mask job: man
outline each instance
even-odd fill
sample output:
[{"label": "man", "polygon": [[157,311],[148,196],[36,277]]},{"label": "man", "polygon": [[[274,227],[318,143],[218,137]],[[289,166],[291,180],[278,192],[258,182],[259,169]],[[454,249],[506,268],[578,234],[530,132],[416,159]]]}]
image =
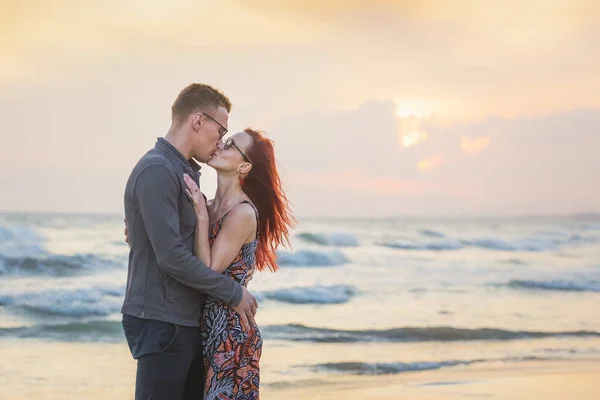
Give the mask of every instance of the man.
[{"label": "man", "polygon": [[126,224],[130,247],[126,293],[122,308],[124,332],[133,357],[138,360],[135,393],[135,399],[164,399],[201,398],[203,379],[201,372],[192,373],[186,385],[191,363],[200,353],[199,319],[204,303],[204,294],[211,295],[229,305],[238,312],[244,325],[252,322],[257,306],[256,300],[246,289],[227,277],[211,270],[193,255],[196,218],[193,206],[185,194],[184,172],[198,180],[200,167],[192,158],[202,162],[207,162],[217,149],[227,131],[228,117],[231,107],[229,99],[218,90],[203,84],[191,84],[180,93],[172,107],[172,125],[164,138],[159,138],[155,146],[138,161],[127,182],[124,199]]}]

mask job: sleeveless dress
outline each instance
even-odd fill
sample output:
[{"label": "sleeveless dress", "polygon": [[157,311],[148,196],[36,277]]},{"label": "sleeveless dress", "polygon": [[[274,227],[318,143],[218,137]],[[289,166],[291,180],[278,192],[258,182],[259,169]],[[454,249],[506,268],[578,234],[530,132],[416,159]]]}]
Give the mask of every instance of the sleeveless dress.
[{"label": "sleeveless dress", "polygon": [[[201,319],[201,337],[203,352],[205,379],[204,394],[204,400],[259,400],[259,361],[261,354],[263,341],[257,326],[253,325],[248,332],[243,332],[242,327],[238,313],[215,298],[208,297]],[[258,212],[252,203],[244,201],[253,207],[257,218],[257,235],[253,241],[245,244],[241,247],[240,251],[231,264],[223,273],[242,285],[247,287],[246,276],[248,272],[255,264],[255,254],[258,243]],[[209,244],[212,246],[222,226],[226,214],[210,226]]]}]

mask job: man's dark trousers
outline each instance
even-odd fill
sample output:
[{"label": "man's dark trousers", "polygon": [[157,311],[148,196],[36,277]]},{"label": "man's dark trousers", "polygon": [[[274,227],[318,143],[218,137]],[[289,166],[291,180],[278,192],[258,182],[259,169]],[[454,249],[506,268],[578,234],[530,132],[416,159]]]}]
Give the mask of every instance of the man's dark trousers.
[{"label": "man's dark trousers", "polygon": [[137,370],[135,396],[135,400],[202,400],[203,394],[204,378],[202,368],[200,332],[199,327],[188,327],[156,320],[138,318],[130,315],[123,315],[123,326],[126,338],[133,358],[137,360]]}]

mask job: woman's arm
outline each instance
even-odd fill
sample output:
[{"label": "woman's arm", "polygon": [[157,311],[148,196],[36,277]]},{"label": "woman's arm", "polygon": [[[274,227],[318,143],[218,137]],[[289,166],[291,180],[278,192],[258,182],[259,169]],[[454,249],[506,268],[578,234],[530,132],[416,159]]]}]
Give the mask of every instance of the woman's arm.
[{"label": "woman's arm", "polygon": [[243,203],[235,206],[223,221],[220,231],[211,248],[209,244],[209,221],[208,214],[204,200],[195,183],[191,178],[186,177],[185,181],[188,188],[186,191],[188,195],[193,202],[197,216],[196,239],[195,237],[194,253],[201,261],[214,271],[222,272],[230,265],[237,255],[241,248],[256,231],[256,216],[253,208],[248,204]]},{"label": "woman's arm", "polygon": [[223,272],[233,261],[240,251],[243,245],[253,236],[256,229],[256,216],[253,208],[249,204],[243,203],[237,205],[232,209],[224,220],[218,235],[210,249],[210,264],[208,264],[212,270],[219,272]]}]

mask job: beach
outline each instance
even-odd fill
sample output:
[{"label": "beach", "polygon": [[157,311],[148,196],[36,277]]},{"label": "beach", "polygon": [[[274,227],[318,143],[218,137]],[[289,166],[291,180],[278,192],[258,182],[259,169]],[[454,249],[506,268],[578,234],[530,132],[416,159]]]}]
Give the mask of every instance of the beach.
[{"label": "beach", "polygon": [[[600,396],[600,359],[584,361],[562,360],[517,362],[453,367],[449,369],[392,375],[367,376],[343,375],[328,376],[318,380],[298,381],[292,384],[273,383],[262,385],[260,398],[273,400],[296,399],[375,399],[452,400],[477,398],[526,400],[597,400]],[[131,359],[126,344],[84,343],[52,343],[34,339],[26,341],[3,341],[1,345],[2,355],[0,362],[0,397],[5,400],[42,399],[46,400],[105,399],[133,399],[135,361]],[[266,351],[265,362],[268,366],[270,359],[282,356],[275,351]],[[269,371],[265,370],[264,375],[267,381],[272,380]]]}]

